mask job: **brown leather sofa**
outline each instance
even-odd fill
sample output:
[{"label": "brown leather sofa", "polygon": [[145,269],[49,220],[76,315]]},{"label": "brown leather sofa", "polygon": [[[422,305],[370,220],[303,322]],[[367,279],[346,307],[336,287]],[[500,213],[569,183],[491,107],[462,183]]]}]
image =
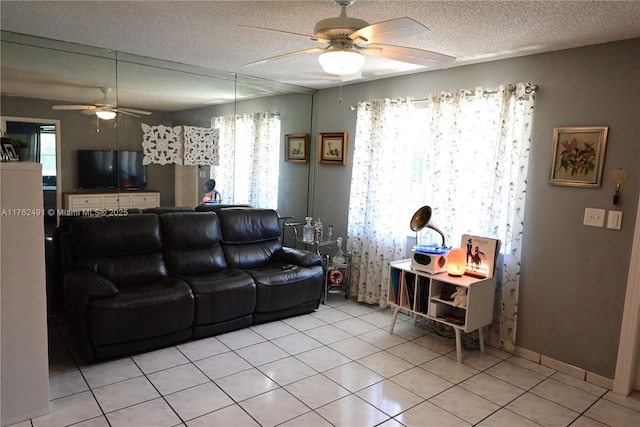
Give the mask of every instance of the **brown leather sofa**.
[{"label": "brown leather sofa", "polygon": [[172,212],[160,214],[146,213],[125,216],[76,218],[69,226],[63,255],[69,268],[64,272],[64,299],[69,326],[81,352],[88,361],[100,360],[166,346],[193,338],[205,337],[234,330],[254,324],[310,312],[317,308],[321,299],[323,274],[321,257],[310,251],[283,247],[280,240],[281,230],[277,213],[272,209],[228,208],[213,212]]}]

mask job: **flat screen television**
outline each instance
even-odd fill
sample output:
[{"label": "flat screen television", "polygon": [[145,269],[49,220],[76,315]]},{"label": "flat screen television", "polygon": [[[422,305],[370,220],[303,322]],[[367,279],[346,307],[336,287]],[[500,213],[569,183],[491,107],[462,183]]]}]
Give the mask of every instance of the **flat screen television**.
[{"label": "flat screen television", "polygon": [[146,166],[142,165],[143,153],[140,151],[127,151],[123,150],[119,151],[99,150],[78,150],[78,171],[79,187],[83,189],[107,189],[111,188],[138,189],[146,188],[147,183]]}]

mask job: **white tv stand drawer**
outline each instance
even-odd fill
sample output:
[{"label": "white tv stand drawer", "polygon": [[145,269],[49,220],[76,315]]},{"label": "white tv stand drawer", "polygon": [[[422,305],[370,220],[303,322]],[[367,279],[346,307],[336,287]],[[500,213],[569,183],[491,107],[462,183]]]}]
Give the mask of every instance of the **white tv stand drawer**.
[{"label": "white tv stand drawer", "polygon": [[130,192],[123,191],[119,192],[89,193],[64,193],[64,203],[65,209],[72,211],[87,209],[99,210],[138,208],[140,209],[156,207],[160,207],[160,193],[157,191],[140,191]]}]

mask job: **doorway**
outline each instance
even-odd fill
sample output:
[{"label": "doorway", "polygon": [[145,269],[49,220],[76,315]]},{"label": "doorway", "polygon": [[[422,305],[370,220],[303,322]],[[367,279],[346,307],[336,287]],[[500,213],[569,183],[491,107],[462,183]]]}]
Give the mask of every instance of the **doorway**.
[{"label": "doorway", "polygon": [[4,135],[10,138],[19,138],[25,140],[29,144],[28,153],[26,160],[42,164],[42,184],[44,213],[43,217],[46,277],[47,301],[47,311],[49,316],[57,314],[62,306],[54,291],[55,283],[55,258],[54,235],[58,222],[58,211],[62,204],[61,160],[60,135],[60,120],[17,117],[0,117],[0,125]]},{"label": "doorway", "polygon": [[61,204],[61,190],[62,186],[60,174],[60,120],[16,117],[1,117],[1,123],[2,129],[6,137],[25,140],[29,144],[27,161],[42,163],[43,198],[45,213],[44,217],[45,237],[51,237],[57,223],[57,211]]}]

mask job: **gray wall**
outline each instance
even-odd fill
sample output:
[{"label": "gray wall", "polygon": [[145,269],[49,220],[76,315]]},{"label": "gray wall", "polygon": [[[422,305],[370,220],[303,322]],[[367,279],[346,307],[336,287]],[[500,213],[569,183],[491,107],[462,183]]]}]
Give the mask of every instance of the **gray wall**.
[{"label": "gray wall", "polygon": [[[318,95],[317,132],[348,132],[349,162],[348,166],[317,165],[313,170],[313,217],[321,216],[324,224],[335,223],[337,235],[346,236],[349,194],[356,114],[349,109],[349,104],[387,97],[404,97],[425,98],[432,91],[445,91],[520,82],[530,82],[541,86],[536,98],[528,180],[516,345],[610,378],[614,376],[623,307],[639,191],[640,94],[637,79],[640,68],[640,38],[620,42],[448,69],[346,86],[342,90],[344,105],[337,104],[338,88],[319,91]],[[553,186],[548,183],[552,153],[553,127],[609,125],[609,135],[604,167],[602,188],[598,189]],[[623,210],[623,229],[618,231],[581,225],[586,207]],[[612,203],[614,186],[610,179],[611,173],[620,166],[630,172],[630,180],[622,186],[621,200],[616,208]]]}]

